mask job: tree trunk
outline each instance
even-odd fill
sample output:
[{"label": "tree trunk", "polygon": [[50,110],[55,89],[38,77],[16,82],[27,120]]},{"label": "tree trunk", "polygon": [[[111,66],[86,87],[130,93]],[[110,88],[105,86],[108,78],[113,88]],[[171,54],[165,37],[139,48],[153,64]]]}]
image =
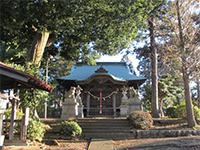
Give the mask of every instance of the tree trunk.
[{"label": "tree trunk", "polygon": [[177,95],[176,97],[176,100],[178,105],[180,105],[180,99]]},{"label": "tree trunk", "polygon": [[33,116],[40,120],[40,118],[37,112],[36,106],[33,110]]},{"label": "tree trunk", "polygon": [[198,76],[197,78],[197,97],[198,95],[197,100],[198,104],[198,108],[200,108],[200,86],[199,81],[200,83],[199,78]]},{"label": "tree trunk", "polygon": [[182,69],[183,76],[184,88],[184,92],[186,105],[187,117],[188,125],[189,127],[193,127],[197,125],[194,114],[194,110],[193,109],[191,95],[190,86],[189,75],[187,74],[187,70],[185,70],[184,66]]},{"label": "tree trunk", "polygon": [[164,117],[164,113],[162,107],[163,109],[163,106],[164,96],[162,96],[160,101],[160,105],[159,109],[161,114],[159,115],[162,117]]},{"label": "tree trunk", "polygon": [[150,41],[151,45],[150,50],[151,48],[151,57],[152,73],[152,90],[151,107],[151,113],[153,118],[157,118],[159,117],[158,104],[158,80],[157,75],[158,77],[157,72],[157,50],[155,46],[155,42],[154,29],[153,20],[152,18],[148,20],[150,33]]},{"label": "tree trunk", "polygon": [[42,33],[36,33],[36,35],[34,37],[32,45],[28,52],[28,56],[29,60],[33,62],[33,64],[38,65],[35,67],[39,67],[40,65],[41,60],[43,56],[43,53],[47,43],[49,36],[49,32],[46,32]]}]

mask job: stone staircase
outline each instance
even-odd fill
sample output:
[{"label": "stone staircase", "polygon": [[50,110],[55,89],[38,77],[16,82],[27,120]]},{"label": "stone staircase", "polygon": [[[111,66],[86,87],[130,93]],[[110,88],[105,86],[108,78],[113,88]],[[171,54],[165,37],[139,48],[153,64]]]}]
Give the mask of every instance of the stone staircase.
[{"label": "stone staircase", "polygon": [[133,133],[130,127],[129,122],[127,119],[123,118],[86,118],[82,119],[78,119],[78,124],[81,126],[82,130],[82,136],[85,138],[122,138],[133,137]]},{"label": "stone staircase", "polygon": [[[170,126],[166,128],[165,126],[168,125],[172,125],[183,124],[187,122],[184,120],[176,120],[178,119],[171,120],[155,119],[154,117],[154,125],[159,126],[159,129],[143,130],[132,130],[127,119],[123,118],[114,118],[98,117],[95,117],[91,118],[78,119],[77,122],[81,127],[82,129],[82,138],[88,140],[92,138],[107,138],[111,139],[124,138],[155,138],[172,137],[185,136],[194,135],[192,136],[200,135],[200,129],[194,130],[192,128],[188,128],[184,125],[178,126],[176,127]],[[47,130],[43,139],[45,143],[50,141],[52,145],[52,142],[60,140],[61,141],[69,140],[72,138],[71,137],[64,135],[60,135],[59,131],[61,122],[65,120],[57,119],[49,119],[43,120],[42,118],[42,121],[46,124],[47,124],[52,128]]]},{"label": "stone staircase", "polygon": [[[82,137],[86,139],[97,138],[125,138],[132,137],[134,136],[130,126],[128,120],[124,118],[114,118],[99,117],[95,118],[90,118],[78,119],[77,122],[80,126],[82,129]],[[72,137],[69,137],[65,135],[61,135],[59,132],[61,122],[65,120],[57,119],[48,119],[46,120],[41,120],[46,124],[47,124],[52,128],[47,130],[46,131],[45,135],[43,139],[54,140],[52,139],[63,140],[68,140]]]}]

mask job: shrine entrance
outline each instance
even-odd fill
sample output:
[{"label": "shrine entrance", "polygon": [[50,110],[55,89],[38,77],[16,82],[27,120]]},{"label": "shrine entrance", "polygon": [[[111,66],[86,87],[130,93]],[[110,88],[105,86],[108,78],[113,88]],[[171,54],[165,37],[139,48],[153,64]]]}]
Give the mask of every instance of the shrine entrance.
[{"label": "shrine entrance", "polygon": [[83,109],[84,115],[85,117],[102,116],[119,116],[120,114],[120,110],[121,98],[122,96],[121,91],[118,90],[124,85],[122,84],[113,83],[113,80],[108,76],[104,77],[106,76],[100,77],[101,76],[96,77],[98,76],[94,77],[93,77],[92,81],[91,81],[87,84],[80,84],[81,87],[83,87],[84,91],[82,91],[82,99],[84,107]]},{"label": "shrine entrance", "polygon": [[84,115],[85,117],[100,116],[117,116],[121,115],[119,113],[120,99],[118,99],[116,98],[118,93],[116,92],[118,91],[111,92],[113,91],[98,91],[96,92],[87,92],[84,94],[83,103],[84,107],[83,112],[84,110]]},{"label": "shrine entrance", "polygon": [[[103,92],[93,92],[93,94],[89,92],[90,96],[90,107],[88,108],[89,110],[89,116],[92,115],[90,116],[106,115],[113,115],[114,111],[113,110],[113,100],[110,98],[108,98],[106,99],[101,97],[105,96],[101,93]],[[95,96],[95,95],[99,95],[100,96]],[[87,107],[84,108],[87,110]],[[87,116],[87,114],[84,115]],[[104,94],[106,94],[105,92]]]}]

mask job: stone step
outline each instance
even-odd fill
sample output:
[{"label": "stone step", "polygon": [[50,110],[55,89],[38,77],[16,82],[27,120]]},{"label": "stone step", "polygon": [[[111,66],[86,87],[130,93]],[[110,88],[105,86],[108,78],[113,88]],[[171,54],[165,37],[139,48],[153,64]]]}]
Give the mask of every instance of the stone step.
[{"label": "stone step", "polygon": [[43,140],[48,139],[57,139],[68,140],[72,138],[69,136],[57,134],[52,134],[54,133],[50,134],[45,134],[44,138],[43,139]]},{"label": "stone step", "polygon": [[168,119],[164,120],[159,118],[155,118],[153,119],[154,125],[161,126],[171,125],[176,124],[187,123],[187,120],[179,119]]},{"label": "stone step", "polygon": [[98,126],[111,127],[111,126],[114,127],[118,127],[116,126],[121,127],[127,127],[131,126],[127,123],[116,123],[102,122],[104,123],[96,122],[91,123],[87,122],[83,122],[85,123],[81,122],[82,123],[79,122],[77,123],[81,126]]},{"label": "stone step", "polygon": [[98,130],[94,129],[96,130],[90,129],[92,130],[87,130],[83,129],[82,132],[85,133],[129,133],[133,132],[130,130],[120,130],[112,129],[114,130],[106,129],[100,129]]},{"label": "stone step", "polygon": [[110,126],[129,126],[129,123],[116,123],[104,122],[100,123],[102,122],[80,122],[82,123],[78,122],[76,122],[80,125],[84,125],[82,126],[86,125],[90,126],[95,125],[99,126],[97,125]]},{"label": "stone step", "polygon": [[95,118],[90,119],[86,118],[87,119],[79,119],[78,122],[82,129],[82,135],[83,137],[92,138],[118,138],[129,137],[133,137],[133,133],[130,127],[129,122],[127,119],[121,119],[123,118],[118,119],[108,118],[103,118],[93,119]]},{"label": "stone step", "polygon": [[59,133],[60,129],[55,129],[57,130],[48,130],[47,129],[46,134],[56,133]]},{"label": "stone step", "polygon": [[129,121],[127,120],[78,120],[78,121],[77,123],[81,125],[86,125],[90,126],[95,125],[110,126],[129,126]]},{"label": "stone step", "polygon": [[130,133],[133,131],[129,129],[117,130],[119,129],[111,129],[113,130],[109,129],[97,129],[99,130],[95,129],[82,129],[82,133]]},{"label": "stone step", "polygon": [[93,126],[95,125],[88,125],[90,126],[84,125],[80,125],[82,128],[87,129],[114,129],[112,128],[117,129],[131,129],[130,126],[126,125],[128,126],[117,126],[119,125],[114,126],[110,126],[106,125],[107,126],[97,125]]},{"label": "stone step", "polygon": [[132,133],[84,133],[83,132],[82,137],[89,138],[116,138],[114,139],[119,138],[123,138],[134,137],[134,134]]},{"label": "stone step", "polygon": [[130,122],[126,119],[78,119],[78,122]]}]

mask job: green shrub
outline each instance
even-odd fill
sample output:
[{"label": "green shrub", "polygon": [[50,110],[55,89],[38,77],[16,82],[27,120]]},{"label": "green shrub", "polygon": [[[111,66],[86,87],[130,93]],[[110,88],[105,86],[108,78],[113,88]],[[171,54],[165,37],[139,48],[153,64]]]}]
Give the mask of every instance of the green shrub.
[{"label": "green shrub", "polygon": [[70,121],[63,121],[62,123],[61,121],[60,132],[60,133],[64,135],[68,135],[72,137],[80,136],[82,134],[82,130],[81,128],[76,122],[72,121],[68,122]]},{"label": "green shrub", "polygon": [[176,118],[176,117],[175,113],[176,109],[175,107],[170,107],[166,109],[166,116],[168,116],[170,118]]},{"label": "green shrub", "polygon": [[41,121],[36,118],[35,119],[29,118],[29,123],[27,129],[27,140],[31,141],[35,141],[36,139],[40,141],[41,141],[44,136],[46,130],[45,128],[45,124],[41,122]]},{"label": "green shrub", "polygon": [[[180,118],[185,119],[187,118],[186,105],[185,103],[180,103],[182,104],[173,107],[169,107],[166,112],[166,115],[171,118]],[[193,106],[195,118],[199,123],[200,120],[200,110],[197,106]]]},{"label": "green shrub", "polygon": [[141,111],[135,111],[131,113],[128,117],[128,119],[130,123],[133,127],[133,128],[138,129],[142,129],[147,130],[151,128],[153,124],[153,120],[151,115],[147,112]]},{"label": "green shrub", "polygon": [[[17,122],[15,123],[14,134],[14,139],[18,139],[20,138],[21,130],[21,122]],[[3,123],[4,127],[3,129],[5,137],[7,140],[9,137],[10,126],[10,122],[5,122]],[[12,108],[8,109],[4,111],[5,119],[8,120],[6,119],[11,119],[11,113],[12,109],[10,109]],[[16,113],[16,120],[21,120],[23,115],[25,114],[22,112],[22,111],[18,109]]]},{"label": "green shrub", "polygon": [[198,122],[200,122],[200,109],[196,106],[193,107],[194,110],[195,118],[197,121]]},{"label": "green shrub", "polygon": [[185,119],[187,118],[186,108],[186,104],[185,103],[181,103],[180,105],[175,106],[175,111],[176,109],[175,114],[176,118],[180,118]]}]

